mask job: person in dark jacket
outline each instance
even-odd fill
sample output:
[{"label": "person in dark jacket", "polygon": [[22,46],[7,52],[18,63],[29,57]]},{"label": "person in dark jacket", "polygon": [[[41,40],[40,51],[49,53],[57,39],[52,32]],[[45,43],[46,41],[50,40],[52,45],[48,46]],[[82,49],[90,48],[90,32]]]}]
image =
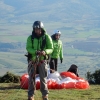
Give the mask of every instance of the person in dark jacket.
[{"label": "person in dark jacket", "polygon": [[51,58],[49,63],[51,71],[50,69],[50,73],[52,73],[52,69],[53,70],[57,71],[58,63],[58,59],[59,57],[62,64],[63,60],[63,47],[61,39],[60,41],[61,32],[58,30],[56,30],[52,36],[50,37],[52,37],[53,45],[54,48],[52,54],[51,53]]},{"label": "person in dark jacket", "polygon": [[[34,100],[34,93],[36,88],[35,83],[35,79],[36,71],[37,69],[40,76],[40,90],[42,94],[43,100],[48,100],[48,93],[49,93],[47,85],[47,64],[48,54],[51,54],[53,50],[53,45],[51,37],[47,34],[43,24],[41,21],[35,21],[33,24],[33,30],[31,35],[27,38],[26,49],[29,55],[30,53],[31,57],[29,61],[28,59],[28,71],[29,77],[28,92],[28,100]],[[44,42],[42,41],[45,40]]]},{"label": "person in dark jacket", "polygon": [[70,72],[74,73],[77,77],[79,77],[78,70],[78,66],[74,64],[73,63],[67,71]]}]

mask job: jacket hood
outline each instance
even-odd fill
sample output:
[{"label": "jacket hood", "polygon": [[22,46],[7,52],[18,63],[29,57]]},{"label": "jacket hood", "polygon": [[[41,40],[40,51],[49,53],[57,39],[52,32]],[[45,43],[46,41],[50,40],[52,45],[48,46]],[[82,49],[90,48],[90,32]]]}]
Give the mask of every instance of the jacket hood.
[{"label": "jacket hood", "polygon": [[33,28],[32,34],[32,37],[39,38],[44,35],[46,34],[46,30],[43,28],[42,27],[42,32],[40,36],[37,36]]},{"label": "jacket hood", "polygon": [[56,34],[52,34],[54,35],[51,35],[52,40],[58,40],[60,39],[56,39]]}]

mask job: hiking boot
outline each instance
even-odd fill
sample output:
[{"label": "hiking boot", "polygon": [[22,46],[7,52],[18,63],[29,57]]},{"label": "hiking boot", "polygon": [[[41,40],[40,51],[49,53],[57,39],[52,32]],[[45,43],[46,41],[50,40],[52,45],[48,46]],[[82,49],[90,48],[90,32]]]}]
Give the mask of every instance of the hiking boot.
[{"label": "hiking boot", "polygon": [[29,97],[28,100],[34,100],[34,97]]},{"label": "hiking boot", "polygon": [[42,96],[43,100],[49,100],[48,97],[49,96]]}]

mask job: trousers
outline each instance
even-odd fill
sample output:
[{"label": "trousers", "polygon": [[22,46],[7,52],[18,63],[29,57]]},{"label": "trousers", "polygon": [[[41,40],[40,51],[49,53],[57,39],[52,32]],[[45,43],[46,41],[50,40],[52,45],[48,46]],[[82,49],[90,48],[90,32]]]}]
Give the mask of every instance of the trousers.
[{"label": "trousers", "polygon": [[[57,71],[58,63],[58,59],[56,58],[51,58],[50,61],[49,66],[50,64],[50,69],[52,69],[56,71]],[[52,73],[52,71],[49,72]]]},{"label": "trousers", "polygon": [[[41,62],[39,62],[38,67],[38,71],[40,78],[40,90],[42,94],[42,96],[44,96],[48,95],[49,91],[48,92],[47,81],[47,61],[45,60]],[[36,89],[35,82],[35,75],[33,74],[36,74],[35,70],[36,72],[35,68],[37,68],[37,66],[34,62],[28,66],[29,82],[28,80],[28,97],[32,97],[33,96]]]}]

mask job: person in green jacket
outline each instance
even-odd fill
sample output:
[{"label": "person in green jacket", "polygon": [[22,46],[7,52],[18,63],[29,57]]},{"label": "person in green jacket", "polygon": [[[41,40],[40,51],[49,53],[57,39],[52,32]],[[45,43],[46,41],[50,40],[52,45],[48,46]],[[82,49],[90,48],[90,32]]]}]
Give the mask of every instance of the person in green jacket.
[{"label": "person in green jacket", "polygon": [[51,69],[53,69],[49,71],[51,72],[49,73],[52,73],[52,70],[58,71],[57,70],[58,64],[58,59],[59,57],[62,64],[63,60],[63,45],[61,39],[60,41],[61,32],[58,30],[56,30],[52,36],[50,37],[52,37],[53,45],[54,48],[52,54],[51,55],[50,64],[49,62],[50,68]]},{"label": "person in green jacket", "polygon": [[53,51],[53,45],[51,37],[47,34],[43,24],[41,21],[35,21],[33,24],[33,28],[32,35],[31,35],[27,38],[26,49],[29,55],[31,55],[31,57],[28,62],[28,72],[29,76],[28,91],[28,100],[34,100],[34,94],[36,89],[35,82],[35,76],[37,73],[37,71],[40,76],[40,90],[42,94],[43,100],[48,100],[48,93],[49,93],[47,85],[47,63],[48,55],[52,53]]}]

